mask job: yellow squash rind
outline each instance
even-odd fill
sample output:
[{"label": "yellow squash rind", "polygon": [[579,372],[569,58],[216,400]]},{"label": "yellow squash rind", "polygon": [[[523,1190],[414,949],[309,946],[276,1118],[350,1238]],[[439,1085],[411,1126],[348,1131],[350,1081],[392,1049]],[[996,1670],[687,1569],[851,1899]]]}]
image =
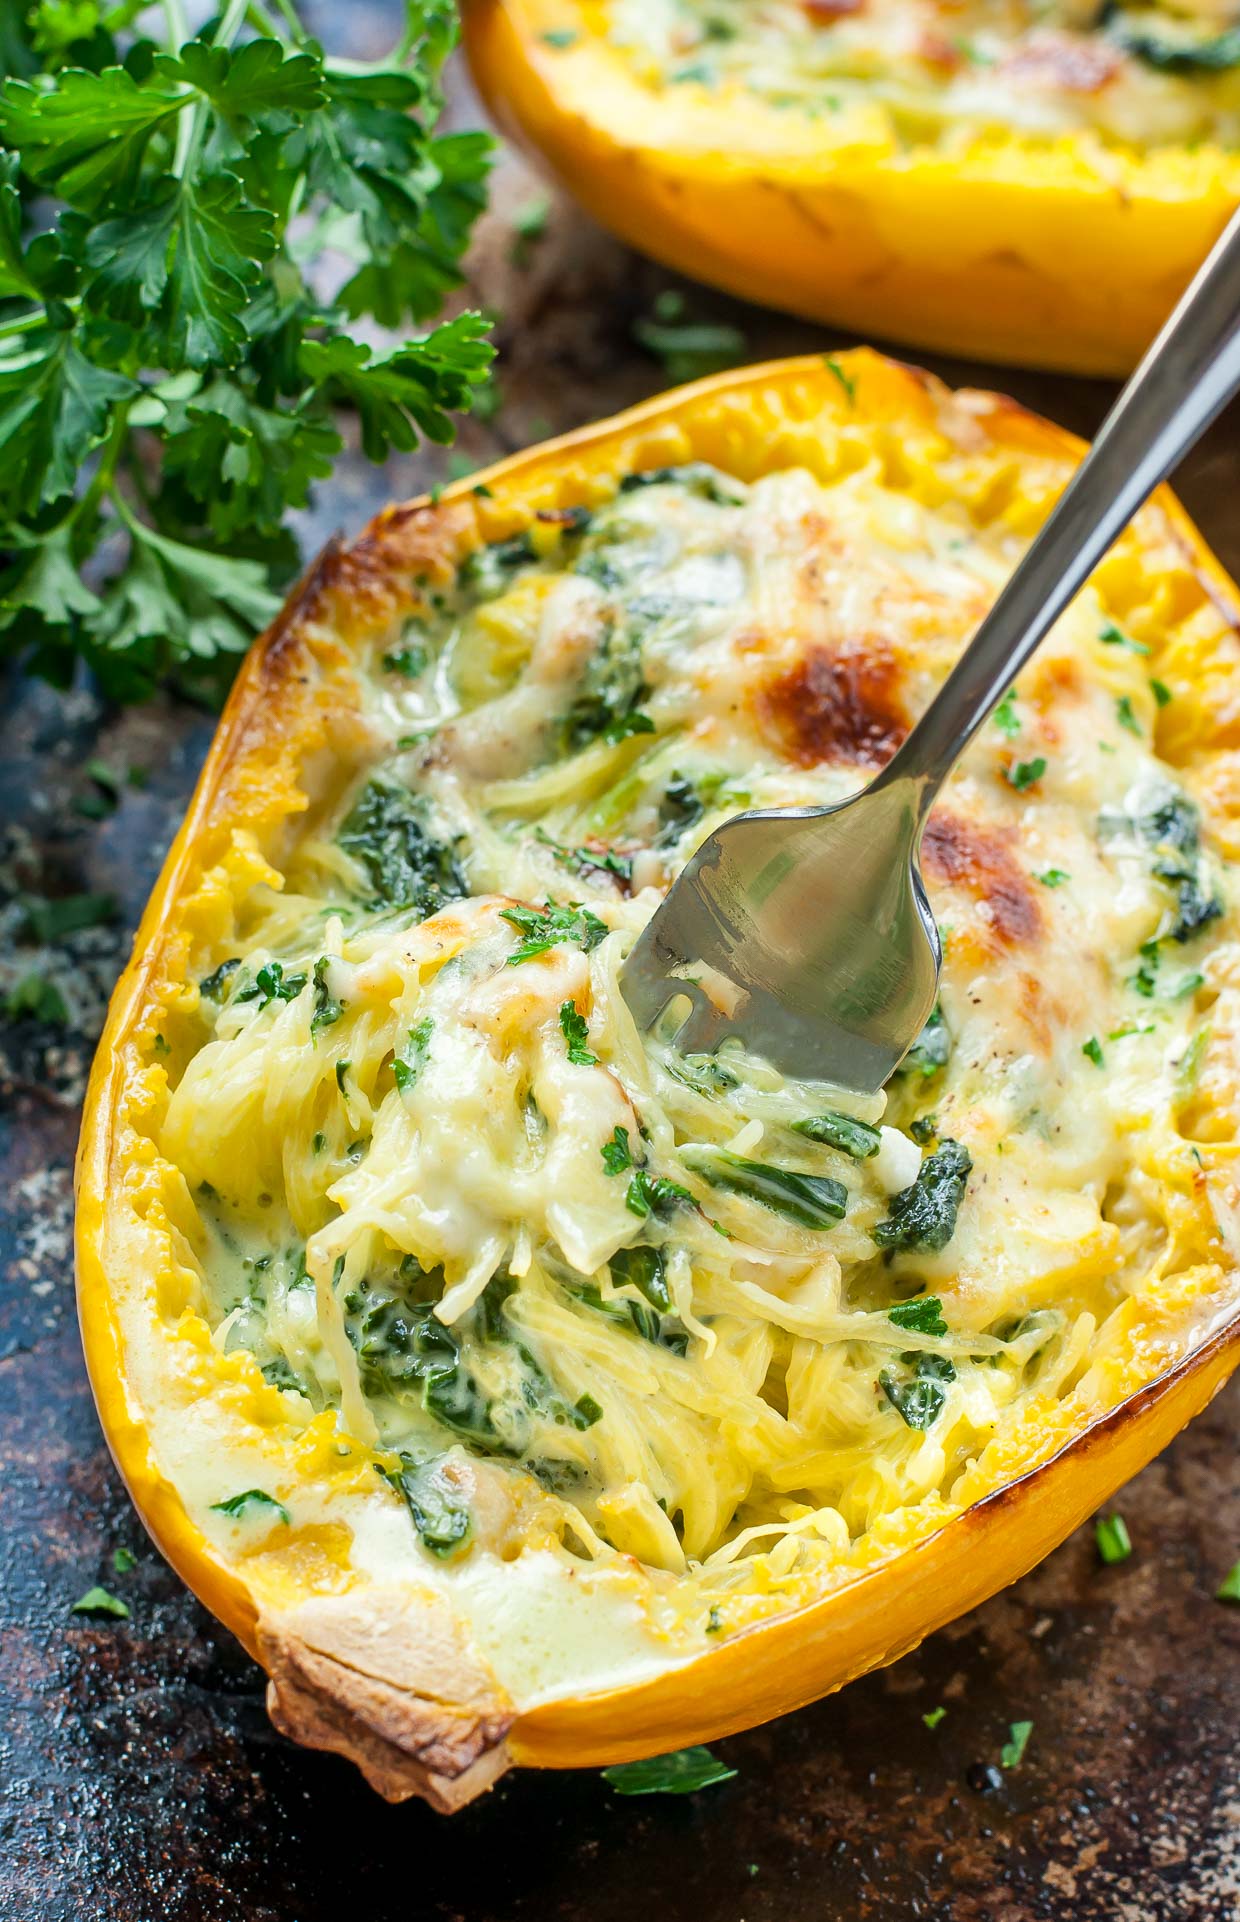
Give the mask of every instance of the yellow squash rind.
[{"label": "yellow squash rind", "polygon": [[[933,446],[946,391],[929,377],[861,350],[833,369],[816,356],[718,376],[506,461],[428,502],[387,509],[351,546],[327,551],[245,663],[116,990],[91,1078],[78,1157],[77,1295],[87,1361],[105,1435],[147,1529],[186,1582],[273,1674],[273,1717],[298,1739],[351,1754],[385,1795],[419,1794],[447,1809],[486,1786],[509,1761],[563,1768],[624,1760],[713,1738],[793,1709],[904,1653],[936,1628],[1021,1575],[1107,1499],[1205,1405],[1240,1360],[1240,1321],[1231,1302],[1186,1277],[1132,1314],[1127,1352],[1107,1363],[1113,1403],[1084,1424],[1063,1403],[980,1458],[964,1512],[928,1503],[915,1540],[880,1533],[834,1588],[805,1607],[766,1619],[626,1686],[513,1707],[438,1598],[398,1590],[389,1602],[349,1565],[347,1531],[328,1524],[296,1531],[287,1552],[229,1558],[213,1543],[157,1461],[151,1395],[208,1396],[271,1439],[272,1459],[331,1488],[373,1475],[373,1458],[323,1414],[294,1432],[282,1430],[282,1400],[244,1355],[218,1356],[190,1300],[177,1248],[186,1201],[183,1178],[159,1158],[152,1132],[167,1097],[167,1073],[152,1042],[192,1016],[197,992],[186,979],[191,948],[226,938],[231,887],[266,871],[264,854],[305,805],[297,774],[310,757],[360,751],[349,648],[402,610],[411,572],[445,574],[477,540],[507,537],[542,509],[606,499],[628,470],[702,458],[751,479],[768,467],[814,459],[824,419],[898,426],[911,460],[917,442],[934,486]],[[1146,513],[1169,554],[1164,593],[1187,717],[1211,763],[1221,837],[1240,810],[1232,719],[1240,677],[1236,591],[1165,490]],[[1047,510],[1081,451],[1073,437],[994,395],[956,397],[990,479],[989,507],[1028,531]],[[1202,1150],[1226,1186],[1237,1150],[1229,1139]],[[1215,1251],[1232,1284],[1236,1263]]]}]

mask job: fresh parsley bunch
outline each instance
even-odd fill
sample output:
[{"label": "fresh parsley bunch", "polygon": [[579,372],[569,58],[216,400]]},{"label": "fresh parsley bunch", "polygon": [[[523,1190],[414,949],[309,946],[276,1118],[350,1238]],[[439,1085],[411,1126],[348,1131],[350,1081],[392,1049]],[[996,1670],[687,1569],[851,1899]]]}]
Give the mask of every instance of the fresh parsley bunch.
[{"label": "fresh parsley bunch", "polygon": [[[298,554],[284,518],[331,469],[342,443],[335,416],[340,405],[356,408],[368,457],[453,438],[452,413],[467,408],[492,359],[481,315],[469,313],[379,350],[351,331],[367,315],[389,330],[429,321],[461,278],[460,259],[483,200],[490,141],[481,133],[436,134],[440,69],[456,35],[451,0],[408,0],[401,45],[377,67],[329,57],[304,32],[292,0],[233,0],[192,38],[179,0],[164,0],[162,35],[133,34],[142,0],[19,0],[0,11],[0,355],[0,652],[26,654],[37,671],[65,684],[82,656],[114,698],[138,698],[169,673],[195,687],[223,679],[254,630],[272,617]],[[326,294],[322,254],[346,259],[344,283]]]}]

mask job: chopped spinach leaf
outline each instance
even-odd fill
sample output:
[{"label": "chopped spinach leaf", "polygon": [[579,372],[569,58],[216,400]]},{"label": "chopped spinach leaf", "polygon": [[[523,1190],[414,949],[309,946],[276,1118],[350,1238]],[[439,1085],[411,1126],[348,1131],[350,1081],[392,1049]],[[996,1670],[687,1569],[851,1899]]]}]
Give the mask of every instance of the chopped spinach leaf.
[{"label": "chopped spinach leaf", "polygon": [[685,1150],[684,1158],[713,1186],[752,1199],[804,1227],[821,1231],[833,1227],[846,1213],[848,1190],[844,1184],[829,1177],[812,1175],[747,1159],[722,1148]]},{"label": "chopped spinach leaf", "polygon": [[368,781],[341,827],[337,843],[364,871],[379,906],[413,908],[421,920],[433,915],[447,902],[465,896],[468,887],[450,848],[432,839],[422,822],[420,802],[406,789],[388,781]]},{"label": "chopped spinach leaf", "polygon": [[617,1251],[610,1259],[609,1266],[613,1285],[617,1287],[634,1286],[659,1313],[670,1313],[674,1306],[667,1283],[663,1253],[659,1247],[640,1245]]},{"label": "chopped spinach leaf", "polygon": [[687,1189],[667,1178],[653,1176],[644,1168],[638,1168],[632,1176],[626,1194],[626,1205],[630,1212],[642,1218],[653,1215],[664,1217],[682,1202],[692,1205],[693,1198]]},{"label": "chopped spinach leaf", "polygon": [[952,1052],[952,1039],[940,1008],[937,1004],[921,1032],[897,1069],[899,1076],[918,1075],[925,1080],[931,1078],[947,1065]]},{"label": "chopped spinach leaf", "polygon": [[430,1553],[443,1560],[459,1551],[468,1541],[472,1531],[472,1513],[460,1489],[446,1472],[442,1457],[421,1463],[402,1453],[400,1470],[379,1469],[381,1474],[405,1501],[418,1536]]},{"label": "chopped spinach leaf", "polygon": [[836,1111],[829,1111],[821,1115],[806,1118],[792,1124],[792,1131],[812,1140],[834,1148],[856,1159],[865,1159],[877,1154],[881,1145],[881,1135],[877,1128]]},{"label": "chopped spinach leaf", "polygon": [[947,1245],[955,1231],[958,1214],[973,1164],[969,1151],[953,1139],[944,1139],[937,1150],[924,1160],[914,1183],[890,1198],[888,1215],[870,1231],[878,1247],[893,1250],[905,1249],[938,1252]]},{"label": "chopped spinach leaf", "polygon": [[940,1298],[921,1296],[893,1305],[888,1311],[888,1319],[899,1328],[932,1336],[941,1336],[948,1333],[948,1325],[942,1316],[942,1304]]},{"label": "chopped spinach leaf", "polygon": [[315,1034],[338,1020],[343,1012],[343,1003],[331,993],[326,977],[330,962],[330,957],[322,956],[315,962],[312,972],[313,994],[313,1010],[311,1018],[311,1033]]},{"label": "chopped spinach leaf", "polygon": [[223,999],[224,991],[241,964],[239,957],[232,957],[225,960],[213,971],[199,982],[199,990],[202,997],[218,1002]]},{"label": "chopped spinach leaf", "polygon": [[562,942],[573,942],[588,953],[605,938],[608,931],[605,924],[587,908],[579,904],[559,905],[549,900],[543,908],[517,907],[501,910],[501,916],[517,929],[523,937],[514,951],[507,958],[507,965],[514,966],[529,960]]},{"label": "chopped spinach leaf", "polygon": [[561,1005],[559,1012],[559,1024],[567,1045],[567,1057],[571,1064],[586,1066],[597,1065],[598,1058],[588,1047],[588,1022],[577,1010],[573,1002],[569,999]]},{"label": "chopped spinach leaf", "polygon": [[720,1761],[706,1747],[696,1746],[661,1756],[613,1766],[602,1771],[603,1778],[616,1792],[626,1795],[641,1795],[657,1793],[686,1794],[735,1778],[737,1772]]},{"label": "chopped spinach leaf", "polygon": [[619,492],[623,494],[651,486],[670,484],[685,492],[717,505],[740,505],[744,497],[737,484],[705,462],[689,462],[681,465],[645,470],[627,475],[620,481]]},{"label": "chopped spinach leaf", "polygon": [[901,1377],[891,1370],[884,1370],[879,1377],[879,1386],[906,1426],[920,1432],[928,1431],[940,1417],[948,1399],[946,1385],[957,1378],[954,1366],[946,1357],[925,1353],[904,1356],[904,1363],[912,1367],[913,1375]]},{"label": "chopped spinach leaf", "polygon": [[287,1526],[292,1522],[288,1507],[261,1489],[252,1488],[210,1505],[212,1509],[236,1520],[244,1518],[251,1510],[262,1509],[275,1511],[282,1523]]},{"label": "chopped spinach leaf", "polygon": [[910,1137],[921,1146],[927,1145],[936,1135],[938,1118],[935,1113],[925,1116],[919,1117],[910,1122],[908,1130]]}]

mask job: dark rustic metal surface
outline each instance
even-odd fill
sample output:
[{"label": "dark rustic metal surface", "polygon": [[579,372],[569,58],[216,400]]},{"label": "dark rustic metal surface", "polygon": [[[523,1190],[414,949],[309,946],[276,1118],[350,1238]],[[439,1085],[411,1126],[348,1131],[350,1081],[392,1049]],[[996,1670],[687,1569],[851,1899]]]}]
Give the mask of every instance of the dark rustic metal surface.
[{"label": "dark rustic metal surface", "polygon": [[[172,701],[117,716],[91,697],[9,684],[0,718],[0,995],[31,970],[59,983],[73,1018],[68,1032],[27,1019],[0,1029],[0,1488],[0,1919],[20,1922],[631,1922],[635,1914],[662,1922],[1058,1922],[1233,1922],[1240,1913],[1240,1613],[1211,1598],[1240,1549],[1236,1386],[1123,1495],[1136,1553],[1125,1565],[1103,1570],[1085,1530],[1027,1579],[890,1670],[798,1716],[720,1745],[737,1779],[688,1799],[619,1800],[596,1775],[520,1775],[449,1823],[414,1805],[386,1808],[340,1760],[294,1750],[266,1723],[260,1672],[188,1595],[144,1538],[102,1446],[80,1358],[71,1284],[70,1187],[78,1104],[106,997],[210,736],[210,719]],[[659,390],[661,369],[632,344],[631,326],[676,279],[627,253],[562,204],[522,265],[513,262],[512,216],[542,189],[509,157],[475,255],[473,296],[498,311],[503,407],[494,422],[465,429],[463,451],[475,463]],[[1225,561],[1240,572],[1240,434],[1233,414],[1194,456],[1180,489]],[[440,454],[375,471],[348,464],[307,527],[311,540],[448,471]],[[937,364],[946,376],[996,384],[1083,433],[1097,424],[1109,395],[1102,385]],[[119,919],[43,950],[23,932],[19,893],[114,892]],[[692,317],[742,326],[753,358],[835,344],[827,334],[683,286]],[[74,813],[90,756],[148,774],[100,824]],[[69,1613],[73,1600],[98,1580],[127,1599],[131,1620],[97,1623]],[[1035,1722],[1025,1764],[988,1785],[1011,1721]],[[353,44],[381,30],[382,6],[346,10]],[[113,1571],[117,1545],[137,1554],[132,1573]],[[933,1732],[921,1716],[942,1703],[949,1713]]]}]

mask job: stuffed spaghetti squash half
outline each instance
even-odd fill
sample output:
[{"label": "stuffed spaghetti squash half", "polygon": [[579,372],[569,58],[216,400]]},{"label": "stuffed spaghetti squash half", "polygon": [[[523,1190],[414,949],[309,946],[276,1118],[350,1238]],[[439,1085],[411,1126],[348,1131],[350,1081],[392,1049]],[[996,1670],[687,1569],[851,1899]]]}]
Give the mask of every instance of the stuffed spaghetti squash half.
[{"label": "stuffed spaghetti squash half", "polygon": [[464,35],[474,74],[493,114],[510,135],[526,142],[596,218],[642,252],[735,294],[830,324],[952,353],[1083,373],[1121,373],[1134,366],[1240,199],[1240,17],[1234,0],[1168,0],[1154,5],[1068,0],[558,0],[463,0]]},{"label": "stuffed spaghetti squash half", "polygon": [[567,1767],[663,1752],[768,1718],[887,1660],[1030,1566],[1152,1455],[1219,1386],[1240,1352],[1236,1158],[1240,669],[1233,590],[1166,493],[1142,512],[1014,687],[929,820],[923,861],[945,948],[941,1004],[886,1096],[865,1109],[739,1054],[689,1058],[635,1029],[616,985],[622,957],[692,848],[731,809],[835,800],[865,780],[904,736],[1072,470],[1079,445],[1012,405],[862,354],[782,363],[700,383],[380,517],[352,546],[328,552],[246,664],[115,998],[95,1069],[80,1155],[79,1295],[86,1350],[106,1433],[138,1507],[163,1552],[269,1670],[272,1717],[295,1738],[352,1755],[382,1792],[456,1807],[512,1761]]}]

